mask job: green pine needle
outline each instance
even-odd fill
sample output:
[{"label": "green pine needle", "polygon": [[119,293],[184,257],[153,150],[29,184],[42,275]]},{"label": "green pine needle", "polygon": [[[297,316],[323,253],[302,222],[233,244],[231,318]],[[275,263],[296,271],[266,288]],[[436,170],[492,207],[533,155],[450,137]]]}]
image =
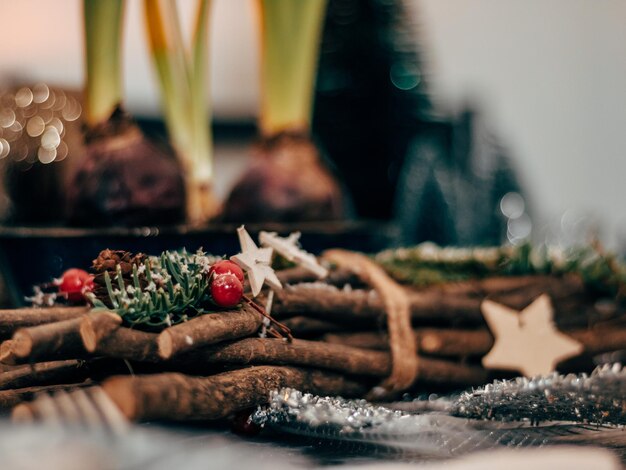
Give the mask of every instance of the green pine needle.
[{"label": "green pine needle", "polygon": [[491,276],[536,275],[562,275],[570,273],[579,275],[587,287],[601,294],[618,295],[626,284],[626,266],[618,262],[613,255],[605,253],[593,246],[580,247],[567,250],[556,250],[543,247],[537,248],[527,244],[519,246],[506,246],[490,248],[441,248],[429,242],[414,247],[386,250],[376,255],[374,259],[382,266],[398,281],[420,287],[438,283],[460,281]]},{"label": "green pine needle", "polygon": [[130,283],[123,278],[120,265],[116,266],[116,274],[113,280],[106,271],[104,277],[108,298],[113,308],[109,308],[100,300],[91,298],[95,308],[113,311],[121,316],[125,323],[134,326],[163,327],[182,322],[201,314],[219,310],[211,301],[209,290],[210,279],[208,274],[210,266],[221,258],[208,256],[200,250],[194,254],[165,251],[158,257],[148,257],[141,267],[133,266]]}]

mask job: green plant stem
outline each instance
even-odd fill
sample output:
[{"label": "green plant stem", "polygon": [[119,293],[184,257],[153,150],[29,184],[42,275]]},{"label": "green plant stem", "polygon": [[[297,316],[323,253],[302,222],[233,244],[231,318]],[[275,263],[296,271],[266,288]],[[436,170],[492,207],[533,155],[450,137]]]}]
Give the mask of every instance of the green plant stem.
[{"label": "green plant stem", "polygon": [[121,66],[120,61],[122,19],[124,5],[123,0],[84,0],[83,5],[85,37],[86,73],[85,101],[86,105],[85,119],[90,126],[106,121],[122,100]]},{"label": "green plant stem", "polygon": [[319,49],[320,38],[327,0],[259,0],[261,8],[262,58],[262,67],[261,74],[262,88],[261,129],[264,135],[271,135],[284,130],[309,131],[313,96]]},{"label": "green plant stem", "polygon": [[207,93],[208,81],[208,21],[211,2],[207,0],[199,0],[198,4],[195,27],[192,45],[191,63],[192,65],[189,76],[191,94],[190,99],[190,115],[192,122],[194,140],[192,160],[196,162],[197,168],[190,185],[194,190],[199,201],[198,206],[200,213],[199,219],[201,220],[215,215],[216,207],[212,194],[213,170],[213,149],[212,132],[210,120],[210,101]]},{"label": "green plant stem", "polygon": [[214,214],[215,210],[212,194],[213,166],[212,143],[209,114],[206,109],[208,101],[206,92],[207,76],[208,34],[209,0],[198,0],[196,22],[191,54],[187,54],[182,34],[176,5],[173,0],[144,0],[150,47],[161,88],[162,103],[164,108],[168,133],[185,170],[187,193],[187,217],[190,222],[204,222]]},{"label": "green plant stem", "polygon": [[[188,124],[188,116],[185,110],[185,103],[188,99],[189,91],[187,78],[185,74],[186,61],[184,57],[180,57],[181,50],[170,46],[172,33],[168,31],[166,25],[172,25],[171,9],[175,9],[170,0],[145,0],[144,4],[145,8],[148,36],[153,60],[161,88],[161,99],[164,110],[166,123],[172,142],[179,154],[183,154],[185,149],[191,146],[192,139],[191,130]],[[165,18],[169,18],[166,24]]]}]

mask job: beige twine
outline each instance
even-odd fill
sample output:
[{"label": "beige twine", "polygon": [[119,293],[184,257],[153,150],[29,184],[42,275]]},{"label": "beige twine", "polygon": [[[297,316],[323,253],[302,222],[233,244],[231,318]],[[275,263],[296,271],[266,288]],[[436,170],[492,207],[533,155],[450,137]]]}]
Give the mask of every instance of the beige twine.
[{"label": "beige twine", "polygon": [[340,249],[332,249],[323,253],[322,258],[350,271],[375,290],[382,300],[387,316],[387,322],[392,360],[392,370],[390,376],[379,385],[384,391],[375,389],[370,392],[369,398],[381,398],[385,395],[390,395],[407,389],[415,382],[418,372],[418,357],[415,337],[411,325],[411,316],[409,299],[405,290],[395,281],[378,265],[369,258],[363,254]]}]

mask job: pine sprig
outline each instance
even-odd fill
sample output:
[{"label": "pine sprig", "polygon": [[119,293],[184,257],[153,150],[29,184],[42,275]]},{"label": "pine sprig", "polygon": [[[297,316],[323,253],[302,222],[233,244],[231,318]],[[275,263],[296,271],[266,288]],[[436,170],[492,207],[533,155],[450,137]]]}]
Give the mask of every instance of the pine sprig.
[{"label": "pine sprig", "polygon": [[386,250],[376,255],[375,260],[385,268],[398,281],[416,286],[424,286],[442,282],[458,281],[497,275],[537,275],[541,274],[560,275],[571,273],[579,275],[587,287],[602,294],[615,295],[626,293],[626,266],[618,261],[614,255],[605,253],[597,246],[593,245],[564,250],[542,247],[537,248],[527,244],[519,246],[506,246],[487,248],[469,248],[439,247],[431,243],[425,243],[414,247]]},{"label": "pine sprig", "polygon": [[163,327],[183,322],[197,315],[217,310],[211,302],[209,291],[210,277],[209,272],[211,265],[221,258],[207,256],[202,250],[190,255],[184,250],[180,252],[165,251],[159,256],[146,257],[141,264],[132,266],[130,280],[124,278],[120,264],[116,264],[114,276],[107,271],[103,273],[106,295],[106,299],[99,299],[93,296],[91,300],[95,307],[114,311],[121,316],[126,323],[132,326],[141,325],[151,327]]}]

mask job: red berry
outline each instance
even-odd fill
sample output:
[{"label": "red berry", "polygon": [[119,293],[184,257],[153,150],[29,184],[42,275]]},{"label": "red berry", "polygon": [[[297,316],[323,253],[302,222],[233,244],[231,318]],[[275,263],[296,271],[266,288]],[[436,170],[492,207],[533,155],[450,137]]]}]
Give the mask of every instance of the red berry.
[{"label": "red berry", "polygon": [[212,299],[215,304],[221,307],[233,307],[240,303],[243,293],[243,287],[241,281],[233,274],[228,273],[217,275],[214,277],[210,287]]},{"label": "red berry", "polygon": [[68,300],[74,302],[80,302],[84,300],[84,293],[93,290],[93,276],[81,269],[72,268],[64,272],[58,284],[59,292],[65,295]]},{"label": "red berry", "polygon": [[248,409],[236,413],[233,417],[231,423],[231,429],[233,433],[249,437],[253,437],[259,434],[261,430],[261,427],[252,422],[250,418],[253,411],[253,409]]},{"label": "red berry", "polygon": [[244,281],[244,274],[241,268],[235,263],[231,261],[227,260],[221,260],[212,265],[209,272],[211,274],[212,272],[215,276],[228,273],[235,275],[242,284]]}]

